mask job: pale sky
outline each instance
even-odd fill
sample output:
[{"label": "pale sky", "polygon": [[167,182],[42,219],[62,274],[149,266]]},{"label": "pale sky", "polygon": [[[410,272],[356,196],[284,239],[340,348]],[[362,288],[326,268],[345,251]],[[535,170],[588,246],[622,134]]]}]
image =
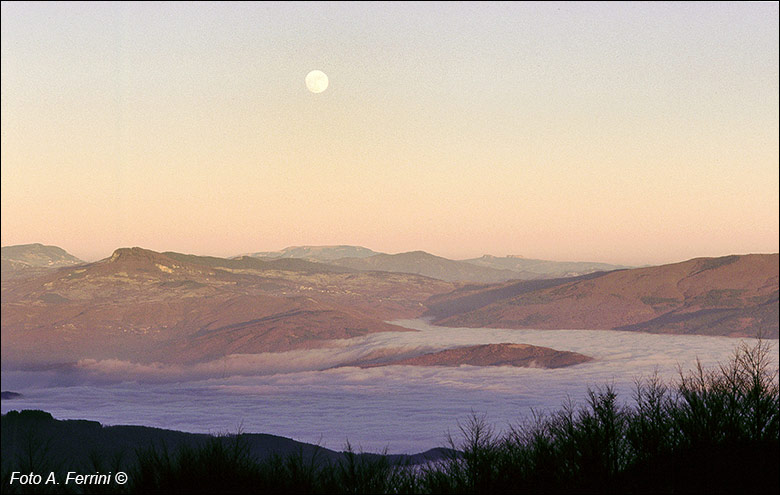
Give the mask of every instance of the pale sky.
[{"label": "pale sky", "polygon": [[[57,245],[87,261],[109,256],[115,248],[130,246],[221,256],[307,244],[353,244],[393,253],[419,249],[450,258],[516,254],[534,258],[640,264],[670,263],[700,256],[778,251],[779,218],[778,153],[778,3],[679,3],[581,4],[473,3],[215,4],[28,4],[3,2],[2,13],[2,245],[38,242]],[[315,68],[329,75],[328,89],[318,95],[307,91],[303,78]]]}]

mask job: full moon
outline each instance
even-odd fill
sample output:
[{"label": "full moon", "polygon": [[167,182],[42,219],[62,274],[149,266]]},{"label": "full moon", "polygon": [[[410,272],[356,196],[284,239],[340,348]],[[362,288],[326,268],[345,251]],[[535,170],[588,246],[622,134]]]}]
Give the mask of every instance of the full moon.
[{"label": "full moon", "polygon": [[328,78],[326,74],[321,71],[317,70],[313,70],[306,75],[305,82],[306,86],[310,92],[315,93],[320,93],[326,90],[328,86]]}]

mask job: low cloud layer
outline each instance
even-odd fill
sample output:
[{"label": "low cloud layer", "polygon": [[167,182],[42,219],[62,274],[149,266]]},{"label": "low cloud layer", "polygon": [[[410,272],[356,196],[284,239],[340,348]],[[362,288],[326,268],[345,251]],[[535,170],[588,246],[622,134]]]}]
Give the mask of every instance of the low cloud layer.
[{"label": "low cloud layer", "polygon": [[[420,331],[416,332],[382,333],[333,343],[329,348],[269,354],[229,356],[220,360],[191,366],[143,365],[115,360],[83,360],[65,370],[41,372],[3,372],[3,388],[23,392],[24,399],[2,402],[2,409],[39,408],[52,412],[56,417],[92,419],[111,424],[139,424],[199,432],[250,431],[282,435],[339,449],[348,441],[362,449],[412,453],[443,444],[448,430],[456,433],[457,423],[473,412],[487,414],[488,420],[500,428],[524,420],[533,409],[553,411],[568,397],[581,402],[588,388],[612,383],[626,400],[630,400],[634,379],[657,372],[668,381],[677,378],[678,369],[690,370],[698,357],[706,367],[730,360],[741,340],[719,337],[663,335],[612,331],[574,330],[535,331],[531,330],[437,328],[419,320],[394,322]],[[380,353],[402,357],[458,346],[505,342],[532,344],[594,356],[595,361],[561,369],[498,367],[428,367],[394,366],[365,369],[335,366]],[[778,341],[769,341],[771,358],[777,367]]]}]

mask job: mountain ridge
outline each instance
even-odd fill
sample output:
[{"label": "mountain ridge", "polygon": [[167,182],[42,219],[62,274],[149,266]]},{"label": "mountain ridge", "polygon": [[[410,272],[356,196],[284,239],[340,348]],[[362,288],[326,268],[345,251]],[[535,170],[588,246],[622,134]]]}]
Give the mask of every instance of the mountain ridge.
[{"label": "mountain ridge", "polygon": [[262,251],[238,256],[246,256],[268,258],[289,258],[312,259],[325,262],[346,257],[365,257],[372,256],[379,253],[370,249],[361,246],[345,245],[323,245],[317,246],[306,245],[302,246],[290,246],[278,251]]},{"label": "mountain ridge", "polygon": [[275,352],[320,346],[331,340],[348,338],[383,331],[411,331],[385,322],[398,316],[417,317],[425,308],[419,303],[434,293],[451,290],[454,286],[436,280],[401,274],[361,274],[301,260],[280,260],[285,266],[261,260],[226,260],[158,252],[136,247],[116,249],[111,256],[89,264],[48,269],[33,276],[3,281],[2,318],[2,354],[4,361],[65,362],[81,359],[121,359],[139,362],[166,362],[189,363],[215,359],[229,354]]},{"label": "mountain ridge", "polygon": [[[56,419],[48,412],[37,410],[12,410],[0,416],[0,425],[2,429],[2,459],[14,459],[23,454],[30,438],[48,439],[48,454],[59,459],[67,459],[72,469],[91,464],[94,453],[99,453],[103,459],[111,459],[123,454],[126,461],[130,460],[137,449],[165,446],[173,451],[184,445],[201,445],[210,439],[221,438],[227,441],[235,439],[235,435],[216,436],[211,434],[187,432],[147,426],[127,425],[104,425],[96,421],[71,419]],[[301,454],[308,459],[317,459],[321,462],[336,461],[345,457],[345,453],[281,436],[264,433],[240,433],[250,454],[258,459],[266,459],[273,455]],[[442,448],[434,448],[420,453],[404,454],[357,453],[357,457],[376,458],[384,455],[392,462],[422,463],[442,459],[450,450]]]},{"label": "mountain ridge", "polygon": [[[88,359],[121,359],[144,363],[156,361],[183,364],[214,360],[230,354],[277,352],[323,346],[332,340],[350,338],[375,332],[412,331],[387,322],[424,316],[443,326],[553,329],[607,329],[663,333],[778,337],[778,254],[733,255],[716,258],[700,258],[667,265],[592,273],[575,277],[482,283],[447,282],[423,275],[385,271],[368,271],[299,259],[220,258],[135,248],[119,248],[103,260],[75,265],[25,269],[23,276],[2,278],[2,355],[4,362],[57,363]],[[420,251],[394,255],[377,255],[360,261],[389,259],[404,262],[451,261]]]},{"label": "mountain ridge", "polygon": [[381,271],[416,274],[451,282],[498,282],[525,277],[523,273],[480,266],[461,261],[452,260],[418,250],[396,254],[378,254],[373,256],[361,258],[343,258],[330,261],[330,263],[335,265],[363,271]]},{"label": "mountain ridge", "polygon": [[77,258],[58,246],[46,245],[39,243],[5,246],[1,248],[0,272],[3,278],[28,275],[39,271],[43,269],[47,269],[84,264],[86,262]]},{"label": "mountain ridge", "polygon": [[759,334],[773,338],[778,337],[778,253],[769,254],[733,255],[716,258],[698,258],[668,265],[602,272],[575,278],[544,281],[521,282],[459,289],[448,295],[438,295],[431,299],[425,316],[433,318],[434,323],[447,326],[553,329],[602,329],[637,330],[661,333],[693,333],[753,337]]},{"label": "mountain ridge", "polygon": [[374,251],[361,246],[336,245],[332,246],[291,246],[279,251],[256,252],[248,255],[264,259],[297,258],[365,271],[370,270],[418,274],[452,282],[471,282],[475,283],[498,282],[516,279],[530,280],[541,278],[556,278],[581,275],[595,272],[626,268],[626,266],[594,262],[566,262],[525,258],[521,256],[511,255],[502,258],[486,254],[479,258],[459,260],[446,258],[420,250],[392,254]]},{"label": "mountain ridge", "polygon": [[561,351],[548,347],[525,344],[501,343],[457,347],[423,354],[411,357],[379,362],[367,362],[363,361],[352,364],[345,364],[341,366],[357,366],[364,368],[405,365],[414,366],[459,366],[463,365],[480,366],[506,366],[555,369],[593,361],[592,357],[569,351]]},{"label": "mountain ridge", "polygon": [[557,278],[578,276],[601,271],[610,271],[618,269],[632,268],[624,265],[619,265],[597,262],[572,262],[531,259],[516,255],[510,255],[503,257],[498,257],[487,254],[482,257],[462,260],[476,265],[500,269],[504,269],[538,275],[547,278]]}]

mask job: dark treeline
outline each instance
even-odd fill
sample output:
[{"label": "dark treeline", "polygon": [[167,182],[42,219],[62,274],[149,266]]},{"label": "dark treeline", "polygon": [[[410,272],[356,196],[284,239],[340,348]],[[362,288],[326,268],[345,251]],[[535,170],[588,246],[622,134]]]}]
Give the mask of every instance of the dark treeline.
[{"label": "dark treeline", "polygon": [[[80,473],[127,471],[128,484],[70,487],[72,493],[555,493],[777,493],[780,488],[780,458],[778,370],[771,367],[766,344],[760,342],[754,347],[740,346],[731,361],[709,371],[700,367],[681,375],[671,386],[654,377],[637,381],[632,404],[624,405],[609,386],[589,391],[587,403],[579,408],[567,403],[555,414],[535,418],[506,432],[496,433],[483,417],[471,416],[460,428],[462,435],[440,459],[419,465],[396,457],[356,454],[350,449],[336,457],[301,450],[257,458],[243,435],[210,438],[204,442],[169,449],[161,445],[136,449],[132,458],[93,456]],[[61,473],[68,460],[49,456],[45,443],[39,442],[18,450],[13,459],[2,458],[3,493],[67,492],[66,486],[9,486],[11,471],[46,473],[53,471]]]}]

